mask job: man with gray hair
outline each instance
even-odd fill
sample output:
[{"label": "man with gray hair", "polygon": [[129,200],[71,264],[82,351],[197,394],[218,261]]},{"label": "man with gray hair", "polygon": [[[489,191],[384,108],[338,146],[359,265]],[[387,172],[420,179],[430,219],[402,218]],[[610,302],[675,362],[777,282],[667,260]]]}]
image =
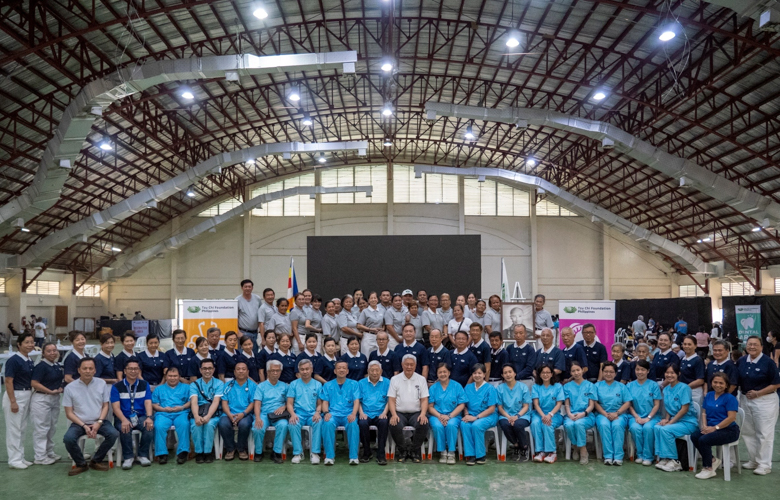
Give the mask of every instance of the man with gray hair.
[{"label": "man with gray hair", "polygon": [[[275,463],[279,464],[283,463],[282,454],[285,437],[289,421],[281,417],[287,409],[287,397],[289,386],[279,380],[283,367],[282,361],[274,359],[266,362],[266,371],[267,379],[256,387],[254,396],[255,406],[254,405],[255,422],[253,433],[255,445],[255,451],[254,462],[261,462],[263,458],[263,446],[266,429],[271,425],[275,426],[274,444],[272,458]],[[274,419],[273,425],[270,419]]]},{"label": "man with gray hair", "polygon": [[647,329],[647,325],[645,324],[643,316],[639,315],[637,320],[633,322],[632,327],[635,336],[640,335],[644,336]]},{"label": "man with gray hair", "polygon": [[[416,355],[407,354],[402,357],[401,367],[403,371],[391,379],[388,391],[388,408],[391,415],[389,423],[391,435],[397,446],[396,451],[396,461],[403,463],[409,459],[418,464],[422,461],[421,447],[427,436],[429,428],[427,415],[429,394],[428,387],[425,377],[415,372],[417,361]],[[410,445],[404,435],[403,427],[414,427],[414,432]]]},{"label": "man with gray hair", "polygon": [[371,459],[370,427],[375,426],[377,430],[377,451],[376,460],[379,465],[386,465],[385,445],[387,440],[388,430],[388,410],[387,397],[390,381],[382,376],[383,368],[380,361],[375,360],[368,363],[368,377],[359,381],[360,396],[359,425],[361,441],[363,445],[363,454],[360,459],[360,463],[368,463]]},{"label": "man with gray hair", "polygon": [[211,359],[216,361],[221,353],[221,351],[225,349],[225,344],[223,340],[221,340],[222,334],[221,329],[217,327],[210,327],[206,333],[206,338],[209,345],[209,352]]},{"label": "man with gray hair", "polygon": [[297,363],[297,370],[300,377],[291,383],[287,395],[287,409],[290,414],[289,431],[293,448],[292,464],[299,464],[303,458],[301,431],[303,426],[309,426],[311,447],[310,454],[311,463],[315,465],[320,463],[322,421],[321,414],[321,408],[322,402],[319,398],[319,394],[322,388],[322,383],[312,378],[313,372],[313,365],[311,359],[303,358]]}]

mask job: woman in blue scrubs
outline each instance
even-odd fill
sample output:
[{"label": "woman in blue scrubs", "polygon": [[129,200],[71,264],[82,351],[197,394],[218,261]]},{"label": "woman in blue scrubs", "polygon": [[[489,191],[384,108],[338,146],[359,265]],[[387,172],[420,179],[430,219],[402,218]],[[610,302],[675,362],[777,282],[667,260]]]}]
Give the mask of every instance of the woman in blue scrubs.
[{"label": "woman in blue scrubs", "polygon": [[684,338],[682,345],[682,349],[685,353],[685,357],[680,362],[680,381],[687,384],[692,390],[692,401],[701,405],[703,398],[703,389],[705,384],[706,368],[703,359],[696,353],[697,345],[696,336],[689,335]]},{"label": "woman in blue scrubs", "polygon": [[368,362],[366,356],[360,352],[360,340],[356,337],[349,337],[347,340],[347,352],[341,356],[340,360],[347,362],[349,370],[348,373],[347,378],[358,381],[366,377]]},{"label": "woman in blue scrubs", "polygon": [[296,357],[291,350],[292,342],[290,334],[277,334],[278,342],[278,350],[269,356],[268,360],[279,360],[282,364],[282,371],[279,380],[287,385],[296,379],[295,366]]},{"label": "woman in blue scrubs", "polygon": [[472,370],[472,377],[474,381],[466,386],[465,393],[467,401],[464,416],[461,423],[461,431],[463,438],[464,453],[467,465],[484,464],[486,460],[485,433],[490,428],[495,426],[497,422],[496,406],[498,402],[496,389],[486,381],[486,366],[478,362]]},{"label": "woman in blue scrubs", "polygon": [[573,361],[569,370],[572,380],[563,386],[566,399],[565,404],[566,417],[564,421],[564,427],[571,444],[578,448],[580,464],[585,466],[589,460],[586,445],[586,432],[596,424],[596,418],[594,414],[594,408],[596,396],[593,382],[584,379],[583,366],[577,361]]},{"label": "woman in blue scrubs", "polygon": [[[729,393],[730,385],[728,375],[722,372],[717,372],[713,377],[712,382],[714,391],[707,394],[702,405],[703,420],[707,423],[691,435],[691,441],[702,457],[702,471],[695,476],[700,479],[708,479],[716,476],[716,472],[721,462],[718,458],[713,461],[712,452],[712,446],[724,445],[738,441],[740,430],[736,423],[736,418],[739,406],[737,399]],[[725,465],[730,468],[730,463]]]},{"label": "woman in blue scrubs", "polygon": [[152,390],[158,385],[163,382],[163,376],[164,372],[167,367],[167,359],[159,351],[159,338],[154,334],[149,334],[146,341],[147,349],[137,355],[141,369],[141,379],[147,382],[150,386]]},{"label": "woman in blue scrubs", "polygon": [[450,379],[451,370],[448,364],[440,363],[437,368],[437,382],[432,385],[429,390],[429,406],[428,411],[430,415],[429,423],[436,445],[437,450],[440,454],[440,463],[456,464],[456,449],[458,432],[461,422],[461,416],[465,407],[466,399],[465,392],[460,384]]},{"label": "woman in blue scrubs", "polygon": [[611,465],[622,466],[624,453],[623,447],[626,429],[628,421],[627,415],[632,399],[631,395],[626,385],[616,380],[617,370],[615,363],[607,362],[602,367],[603,380],[595,384],[595,392],[597,397],[595,406],[597,414],[596,423],[601,436],[604,460],[604,465]]},{"label": "woman in blue scrubs", "polygon": [[695,432],[698,428],[698,422],[697,413],[692,404],[691,390],[689,386],[679,381],[680,368],[674,364],[670,364],[667,368],[665,374],[666,386],[663,391],[664,406],[668,416],[660,421],[655,428],[654,435],[655,453],[660,459],[655,468],[669,472],[681,471],[682,467],[678,459],[675,439]]},{"label": "woman in blue scrubs", "polygon": [[505,437],[513,446],[512,454],[515,461],[523,462],[529,459],[528,437],[526,431],[530,424],[531,414],[530,410],[532,401],[530,392],[524,383],[518,383],[516,379],[516,372],[513,364],[505,363],[502,369],[502,375],[504,382],[497,387],[498,401],[499,424]]},{"label": "woman in blue scrubs", "polygon": [[656,381],[648,379],[650,364],[647,360],[642,359],[635,361],[634,370],[637,379],[628,384],[628,389],[633,399],[630,409],[629,429],[635,445],[636,453],[635,457],[636,463],[648,466],[653,465],[654,455],[654,428],[661,419],[660,414],[662,395],[661,390]]},{"label": "woman in blue scrubs", "polygon": [[534,457],[534,462],[542,462],[553,463],[557,460],[555,436],[555,429],[562,425],[563,419],[560,410],[565,398],[563,387],[559,384],[551,366],[547,365],[538,366],[534,385],[532,389],[532,395],[534,410],[532,414],[531,428],[534,441],[536,455]]}]

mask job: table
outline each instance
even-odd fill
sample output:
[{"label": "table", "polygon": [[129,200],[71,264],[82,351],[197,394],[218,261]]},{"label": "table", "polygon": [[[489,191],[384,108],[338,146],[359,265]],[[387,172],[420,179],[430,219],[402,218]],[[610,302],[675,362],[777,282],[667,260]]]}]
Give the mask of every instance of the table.
[{"label": "table", "polygon": [[[14,352],[9,352],[1,353],[0,356],[0,361],[7,361],[11,356],[15,355],[18,351],[12,351]],[[38,357],[39,358],[42,353],[41,351],[32,351],[29,355],[29,357],[33,359],[36,362]]]}]

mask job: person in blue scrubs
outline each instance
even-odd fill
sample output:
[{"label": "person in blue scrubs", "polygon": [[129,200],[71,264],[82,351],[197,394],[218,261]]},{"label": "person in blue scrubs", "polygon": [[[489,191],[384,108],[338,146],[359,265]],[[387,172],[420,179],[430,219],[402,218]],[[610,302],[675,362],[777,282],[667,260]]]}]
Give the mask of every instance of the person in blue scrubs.
[{"label": "person in blue scrubs", "polygon": [[469,337],[465,332],[459,331],[454,333],[455,347],[451,354],[452,368],[451,378],[463,387],[472,382],[471,374],[473,367],[478,363],[478,359],[468,347]]},{"label": "person in blue scrubs", "polygon": [[[223,413],[219,420],[218,428],[223,442],[225,454],[224,460],[229,461],[233,460],[237,451],[240,460],[244,461],[249,459],[248,439],[252,430],[254,404],[254,395],[256,391],[257,384],[249,378],[249,368],[243,360],[239,360],[233,367],[234,378],[224,384],[222,399],[222,407]],[[234,429],[238,431],[237,441],[235,440]]]},{"label": "person in blue scrubs", "polygon": [[612,362],[616,367],[616,373],[615,380],[623,384],[627,384],[630,380],[631,376],[631,367],[630,362],[626,361],[625,356],[625,346],[621,343],[614,343],[611,349]]},{"label": "person in blue scrubs", "polygon": [[[371,452],[370,427],[375,426],[377,430],[377,451],[376,460],[379,465],[387,465],[385,446],[389,430],[388,407],[388,392],[390,384],[390,380],[382,376],[382,364],[377,360],[369,362],[368,377],[359,380],[360,398],[359,420],[358,420],[361,442],[363,446],[363,454],[359,460],[363,463],[369,463],[372,457]],[[373,297],[377,295],[372,292]]]},{"label": "person in blue scrubs", "polygon": [[683,470],[678,458],[675,439],[693,433],[698,427],[698,415],[692,403],[691,390],[689,386],[679,381],[680,370],[678,365],[669,364],[665,372],[666,385],[663,391],[664,407],[669,416],[660,421],[655,428],[654,435],[655,454],[661,459],[656,465],[658,469],[669,472],[673,472]]},{"label": "person in blue scrubs", "polygon": [[490,345],[483,339],[483,326],[475,322],[470,325],[469,330],[470,341],[469,350],[475,355],[477,362],[483,364],[487,370],[486,374],[490,374],[491,356],[490,357],[491,351]]},{"label": "person in blue scrubs", "polygon": [[572,363],[576,361],[579,365],[584,377],[587,370],[587,359],[583,346],[575,342],[575,335],[571,327],[565,327],[560,330],[561,339],[564,345],[563,353],[565,360],[566,370],[560,376],[561,383],[564,385],[573,379],[570,370]]},{"label": "person in blue scrubs", "polygon": [[258,357],[254,351],[254,340],[249,336],[246,335],[241,337],[240,342],[240,353],[241,357],[239,361],[243,361],[247,365],[249,372],[249,378],[256,383],[260,383],[260,366],[258,362]]},{"label": "person in blue scrubs", "polygon": [[631,405],[632,397],[626,385],[616,380],[617,370],[615,363],[607,362],[602,367],[603,380],[595,384],[596,403],[595,408],[597,413],[596,422],[601,438],[605,465],[622,466],[624,455],[623,447],[628,420],[627,414]]},{"label": "person in blue scrubs", "polygon": [[360,406],[360,388],[357,381],[347,378],[349,369],[347,362],[340,360],[335,363],[336,379],[324,384],[320,394],[324,416],[323,431],[323,437],[325,452],[324,466],[332,466],[335,462],[335,439],[337,427],[345,427],[349,451],[349,465],[359,465],[358,453],[359,447],[359,425],[357,419]]},{"label": "person in blue scrubs", "polygon": [[534,383],[533,372],[536,365],[536,351],[534,345],[526,340],[526,327],[521,324],[513,326],[513,331],[515,343],[508,348],[510,362],[514,364],[517,375],[517,380],[522,381],[531,392]]},{"label": "person in blue scrubs", "polygon": [[534,411],[532,414],[531,427],[535,450],[534,462],[540,462],[554,463],[557,459],[555,435],[555,429],[563,424],[563,419],[560,410],[565,398],[563,387],[558,383],[552,366],[548,365],[538,366],[532,393]]},{"label": "person in blue scrubs", "polygon": [[462,415],[467,400],[462,386],[457,382],[450,379],[451,369],[449,365],[441,362],[436,369],[437,381],[429,389],[429,403],[428,410],[430,427],[433,435],[437,450],[440,454],[440,463],[446,463],[451,465],[456,463],[456,451],[458,432],[461,425]]},{"label": "person in blue scrubs", "polygon": [[712,351],[714,360],[710,361],[706,368],[707,391],[710,392],[714,390],[710,382],[715,373],[721,372],[727,375],[729,382],[729,392],[735,396],[738,389],[739,375],[736,365],[729,358],[729,347],[726,341],[718,340],[712,344]]},{"label": "person in blue scrubs", "polygon": [[[716,470],[720,464],[720,460],[713,464],[712,446],[725,445],[738,441],[740,430],[736,422],[739,404],[736,398],[728,392],[730,383],[727,374],[718,371],[713,377],[712,383],[715,390],[708,393],[704,399],[702,407],[702,416],[705,423],[690,436],[691,441],[702,457],[702,471],[695,476],[700,479],[708,479],[716,476]],[[730,463],[724,465],[730,468]]]},{"label": "person in blue scrubs", "polygon": [[585,376],[586,379],[593,383],[597,382],[602,378],[600,373],[601,365],[609,360],[606,348],[603,344],[596,339],[596,329],[593,324],[587,323],[583,325],[582,334],[583,339],[579,343],[585,351],[588,365],[588,369]]},{"label": "person in blue scrubs", "polygon": [[497,417],[496,406],[498,402],[498,397],[496,389],[486,381],[487,375],[486,367],[478,362],[472,370],[472,383],[467,385],[464,390],[467,403],[461,423],[461,433],[463,437],[464,454],[467,465],[484,464],[486,460],[485,433],[489,429],[497,425]]},{"label": "person in blue scrubs", "polygon": [[154,442],[155,454],[161,466],[168,462],[168,453],[167,438],[169,430],[173,425],[176,433],[178,443],[176,452],[177,464],[182,465],[187,461],[190,448],[190,426],[189,417],[191,404],[190,395],[190,388],[188,384],[182,383],[178,367],[170,366],[166,373],[166,383],[159,385],[152,395],[152,407],[154,411]]},{"label": "person in blue scrubs", "polygon": [[566,416],[564,422],[565,431],[572,445],[578,449],[580,464],[585,466],[589,460],[586,444],[586,439],[587,430],[593,427],[596,423],[594,409],[596,396],[594,384],[584,378],[585,372],[579,361],[572,361],[569,369],[572,379],[562,387],[566,398],[565,405]]},{"label": "person in blue scrubs", "polygon": [[680,359],[676,352],[672,349],[672,343],[670,333],[663,332],[658,334],[658,344],[659,352],[655,354],[652,360],[649,378],[656,381],[663,388],[666,382],[665,378],[666,370],[669,365],[673,365],[679,368],[680,364]]},{"label": "person in blue scrubs", "polygon": [[100,335],[100,340],[101,348],[99,352],[95,357],[96,372],[95,377],[105,380],[107,384],[112,385],[118,381],[116,373],[115,362],[115,358],[112,352],[115,346],[115,342],[113,334],[108,333]]},{"label": "person in blue scrubs", "polygon": [[360,352],[360,342],[358,338],[354,337],[349,337],[347,340],[347,352],[341,356],[340,360],[347,362],[349,368],[347,378],[358,381],[366,377],[368,362],[365,355]]},{"label": "person in blue scrubs", "polygon": [[79,378],[78,367],[81,359],[87,356],[84,350],[86,343],[86,336],[81,332],[71,332],[69,335],[73,349],[66,355],[63,361],[63,365],[65,376],[65,383],[68,384]]},{"label": "person in blue scrubs", "polygon": [[[289,423],[287,419],[281,417],[287,410],[287,397],[290,387],[280,379],[283,369],[283,363],[277,359],[269,359],[266,365],[267,380],[257,385],[254,396],[255,404],[254,408],[255,420],[253,431],[255,450],[254,462],[259,462],[263,461],[264,442],[265,434],[269,427],[273,426],[275,430],[272,458],[275,463],[279,464],[283,463],[282,453]],[[286,335],[282,337],[287,339],[289,349],[289,339]]]},{"label": "person in blue scrubs", "polygon": [[429,365],[427,378],[429,387],[433,385],[438,378],[437,372],[439,366],[443,363],[451,367],[452,365],[451,352],[442,344],[444,337],[442,331],[437,328],[433,328],[429,333],[428,338],[431,346],[428,351],[428,355]]},{"label": "person in blue scrubs", "polygon": [[647,466],[652,465],[655,456],[654,449],[654,437],[655,427],[660,420],[660,413],[662,397],[661,389],[655,381],[648,378],[650,370],[650,364],[647,360],[641,359],[635,362],[634,371],[637,380],[630,381],[627,387],[633,399],[630,409],[629,429],[635,445],[635,462]]},{"label": "person in blue scrubs", "polygon": [[[190,348],[186,346],[187,335],[185,330],[177,329],[172,332],[172,338],[175,346],[164,353],[167,360],[167,368],[174,366],[178,369],[179,379],[181,382],[188,383],[190,374],[189,371],[191,361],[195,356],[195,352]],[[197,376],[198,371],[191,374]]]},{"label": "person in blue scrubs", "polygon": [[291,351],[292,342],[290,334],[277,334],[278,344],[278,350],[269,356],[269,360],[281,361],[283,368],[280,377],[280,381],[286,384],[290,383],[296,379],[295,371],[296,361],[296,355]]},{"label": "person in blue scrubs", "polygon": [[553,344],[554,340],[553,331],[549,328],[545,328],[541,331],[540,338],[542,344],[542,348],[536,352],[536,363],[537,367],[544,365],[552,366],[557,379],[566,371],[566,361],[562,350]]},{"label": "person in blue scrubs", "polygon": [[[195,339],[196,353],[194,357],[190,360],[187,371],[189,380],[188,384],[196,381],[200,376],[200,364],[203,359],[211,359],[211,355],[208,342],[205,337],[199,337]],[[182,378],[180,374],[180,379]],[[216,360],[215,365],[216,367]]]},{"label": "person in blue scrubs", "polygon": [[162,355],[159,350],[159,338],[154,333],[147,336],[147,349],[136,355],[141,367],[141,379],[145,381],[150,385],[152,390],[158,385],[163,382],[163,376],[164,372],[167,367],[167,358]]},{"label": "person in blue scrubs", "polygon": [[522,383],[518,383],[513,363],[505,363],[502,368],[502,374],[504,382],[497,387],[498,401],[497,407],[499,416],[498,423],[505,437],[513,445],[512,457],[515,461],[522,462],[529,460],[529,451],[527,429],[530,425],[532,400],[530,390]]},{"label": "person in blue scrubs", "polygon": [[225,335],[225,348],[219,352],[217,359],[217,372],[219,379],[223,382],[227,382],[234,379],[234,367],[243,357],[238,348],[238,334],[234,331],[228,331]]},{"label": "person in blue scrubs", "polygon": [[290,414],[289,425],[289,431],[293,448],[292,464],[299,464],[303,458],[302,435],[302,428],[307,425],[310,429],[310,463],[315,465],[320,463],[320,458],[322,439],[321,435],[322,425],[320,393],[323,385],[312,377],[314,366],[311,359],[306,358],[299,361],[297,367],[299,378],[290,384],[287,394],[287,409]]},{"label": "person in blue scrubs", "polygon": [[192,416],[190,431],[196,455],[196,463],[200,464],[213,462],[214,458],[212,451],[216,430],[219,420],[219,409],[224,383],[213,376],[215,372],[215,365],[213,359],[203,359],[200,368],[201,378],[190,384],[190,398],[191,404],[190,409]]}]

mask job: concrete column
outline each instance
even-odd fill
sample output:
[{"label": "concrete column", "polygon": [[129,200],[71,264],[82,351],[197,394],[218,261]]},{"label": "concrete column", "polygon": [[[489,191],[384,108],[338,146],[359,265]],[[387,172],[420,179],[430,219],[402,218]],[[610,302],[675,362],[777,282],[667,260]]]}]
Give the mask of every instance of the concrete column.
[{"label": "concrete column", "polygon": [[393,167],[392,163],[388,163],[387,166],[387,226],[386,235],[394,235],[394,223],[393,219],[394,215],[394,195],[393,172]]},{"label": "concrete column", "polygon": [[721,282],[716,278],[708,279],[709,295],[711,300],[711,304],[713,319],[713,321],[722,321],[722,293]]},{"label": "concrete column", "polygon": [[531,202],[530,209],[530,223],[531,255],[531,287],[532,289],[529,295],[531,297],[539,292],[538,259],[537,227],[536,204],[536,190],[532,189],[530,193],[530,198]]},{"label": "concrete column", "polygon": [[459,219],[458,234],[463,236],[465,233],[465,201],[464,176],[457,176],[458,188],[458,215]]},{"label": "concrete column", "polygon": [[[65,332],[70,331],[74,325],[74,320],[77,315],[77,295],[73,293],[73,288],[78,285],[77,276],[71,274],[70,276],[66,275],[65,279],[61,282],[60,289],[60,297],[68,306],[68,326]],[[49,331],[50,334],[59,332]]]},{"label": "concrete column", "polygon": [[[252,219],[251,210],[242,217],[243,221],[243,235],[242,240],[243,252],[242,256],[243,258],[243,277],[251,279],[251,252],[250,248],[251,244],[251,227]],[[245,194],[245,200],[251,199],[251,190],[246,187]]]},{"label": "concrete column", "polygon": [[[314,236],[322,236],[321,221],[321,210],[322,204],[321,199],[321,195],[317,195],[315,199],[315,205]],[[315,177],[315,186],[321,186],[321,171],[316,169],[314,173]]]},{"label": "concrete column", "polygon": [[[170,318],[176,318],[177,312],[177,307],[178,291],[177,287],[178,283],[178,250],[174,250],[170,252],[170,288],[169,286],[170,314]],[[171,222],[171,230],[172,236],[178,233],[180,224],[179,218],[174,218]]]},{"label": "concrete column", "polygon": [[610,231],[608,227],[603,227],[602,238],[602,268],[603,290],[603,300],[610,300],[610,264],[611,260],[610,249]]}]

